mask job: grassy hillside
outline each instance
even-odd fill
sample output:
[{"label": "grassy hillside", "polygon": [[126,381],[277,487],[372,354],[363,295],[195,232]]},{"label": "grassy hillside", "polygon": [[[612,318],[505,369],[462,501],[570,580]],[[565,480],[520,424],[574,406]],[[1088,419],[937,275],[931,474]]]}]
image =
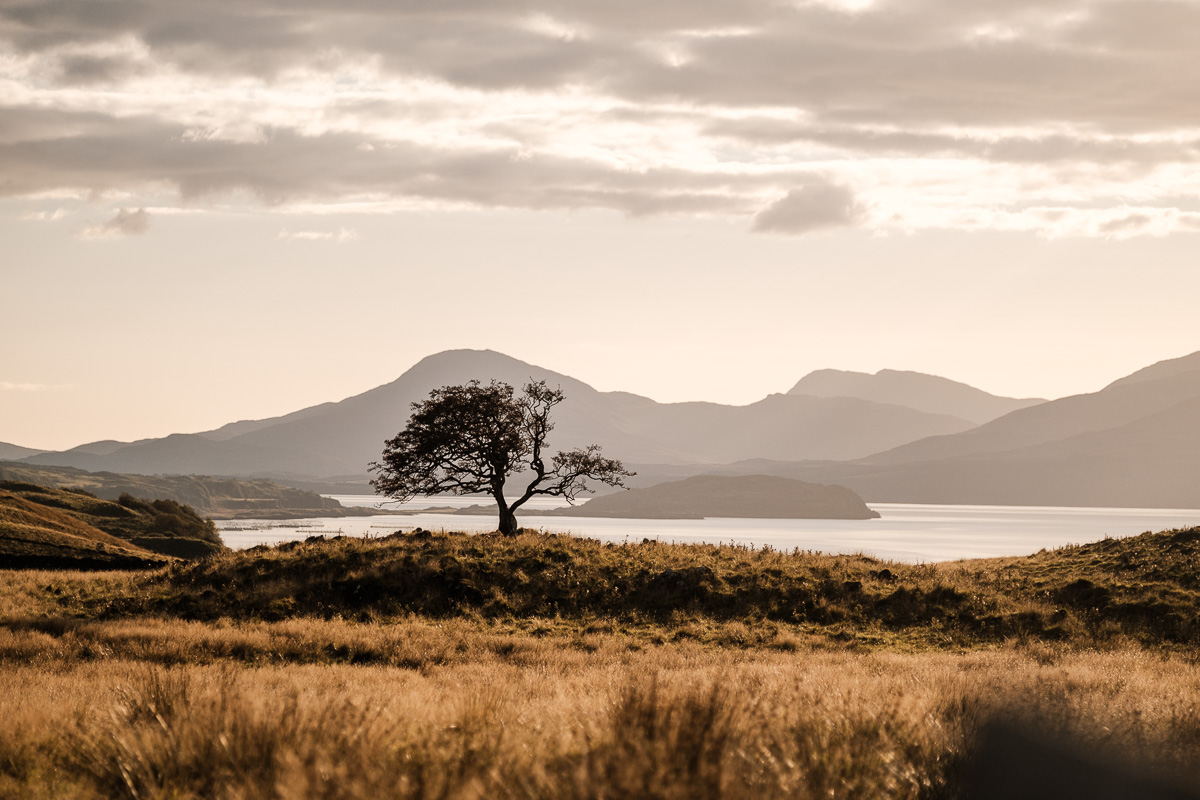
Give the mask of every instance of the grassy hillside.
[{"label": "grassy hillside", "polygon": [[50,568],[111,568],[161,566],[173,557],[196,558],[220,552],[225,549],[212,522],[199,516],[191,508],[169,500],[144,501],[124,494],[115,502],[101,499],[83,490],[65,490],[16,481],[0,481],[0,553],[6,566]]},{"label": "grassy hillside", "polygon": [[7,567],[96,569],[141,568],[166,565],[169,559],[117,538],[85,522],[73,514],[34,502],[0,487],[0,563]]},{"label": "grassy hillside", "polygon": [[398,619],[413,613],[440,618],[465,617],[499,620],[608,620],[631,627],[672,625],[676,636],[683,625],[715,630],[734,622],[762,635],[785,627],[879,645],[967,646],[1019,637],[1047,641],[1100,642],[1124,637],[1152,644],[1189,645],[1200,643],[1200,528],[1152,534],[1062,549],[1019,559],[993,559],[945,565],[906,565],[857,556],[832,556],[725,545],[604,544],[594,540],[530,533],[513,538],[420,532],[373,540],[342,537],[255,548],[149,575],[118,593],[80,599],[73,613],[117,615],[158,614],[193,619],[277,620],[292,617]]},{"label": "grassy hillside", "polygon": [[218,519],[235,518],[282,518],[312,516],[317,512],[322,516],[335,516],[346,511],[337,501],[307,490],[298,489],[262,479],[241,479],[192,475],[140,475],[89,471],[68,467],[44,466],[22,463],[0,463],[0,480],[20,481],[59,488],[82,488],[103,499],[116,500],[123,494],[167,499],[190,506],[200,514]]}]

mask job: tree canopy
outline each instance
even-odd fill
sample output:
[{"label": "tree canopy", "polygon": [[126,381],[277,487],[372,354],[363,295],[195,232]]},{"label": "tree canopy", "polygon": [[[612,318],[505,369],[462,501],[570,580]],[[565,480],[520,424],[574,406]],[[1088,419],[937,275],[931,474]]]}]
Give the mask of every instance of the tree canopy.
[{"label": "tree canopy", "polygon": [[[550,418],[552,409],[565,399],[561,389],[550,389],[544,381],[530,382],[517,397],[511,384],[495,381],[485,385],[476,380],[465,384],[434,389],[426,400],[412,404],[412,414],[403,430],[386,442],[381,459],[369,466],[376,476],[371,482],[376,492],[403,502],[415,497],[447,493],[460,494],[489,493],[498,505],[500,532],[511,536],[518,531],[515,510],[535,496],[559,496],[572,503],[581,492],[590,491],[588,480],[624,488],[623,478],[633,475],[619,461],[602,457],[599,444],[547,456],[547,436],[555,427]],[[519,496],[510,502],[504,492],[508,477],[528,472]]]}]

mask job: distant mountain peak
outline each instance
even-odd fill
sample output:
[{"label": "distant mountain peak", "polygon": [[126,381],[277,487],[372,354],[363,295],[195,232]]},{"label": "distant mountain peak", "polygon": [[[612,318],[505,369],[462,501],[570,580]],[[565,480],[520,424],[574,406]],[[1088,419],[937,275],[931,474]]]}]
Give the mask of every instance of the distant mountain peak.
[{"label": "distant mountain peak", "polygon": [[464,363],[490,363],[510,365],[522,365],[537,368],[517,358],[501,352],[490,349],[456,348],[431,354],[422,358],[406,372],[416,369],[424,365],[450,363],[460,365]]},{"label": "distant mountain peak", "polygon": [[472,379],[486,382],[494,379],[508,382],[519,388],[530,380],[545,380],[549,383],[561,382],[565,386],[593,388],[578,380],[490,349],[452,349],[425,356],[391,383],[407,382],[418,376],[445,375],[448,382],[459,383]]},{"label": "distant mountain peak", "polygon": [[809,373],[790,390],[788,394],[824,397],[853,397],[865,400],[904,406],[925,412],[955,416],[980,425],[1012,411],[1044,402],[1040,399],[1020,399],[999,397],[962,383],[938,376],[912,371],[882,369],[873,374],[832,369],[823,369]]}]

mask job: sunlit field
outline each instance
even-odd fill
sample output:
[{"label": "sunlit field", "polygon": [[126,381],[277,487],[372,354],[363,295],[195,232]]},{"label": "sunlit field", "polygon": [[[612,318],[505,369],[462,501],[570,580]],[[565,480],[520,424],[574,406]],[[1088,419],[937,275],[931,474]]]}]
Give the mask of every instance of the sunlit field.
[{"label": "sunlit field", "polygon": [[[0,796],[23,798],[505,798],[960,797],[981,729],[992,719],[1014,719],[1056,741],[1074,742],[1097,756],[1200,779],[1200,679],[1195,642],[1195,535],[1176,532],[1040,554],[1036,557],[926,568],[822,556],[699,547],[616,548],[530,536],[490,542],[466,537],[408,537],[387,542],[336,541],[240,554],[149,573],[0,572]],[[449,606],[427,593],[380,589],[352,615],[316,563],[362,586],[372,568],[380,586],[431,559],[448,570],[447,550],[480,594]],[[489,605],[490,588],[479,583],[482,566],[540,553],[547,564],[527,579],[569,566],[577,582],[566,585],[556,614],[524,606],[521,593],[504,588],[505,606]],[[667,573],[708,566],[706,595],[658,609],[674,595],[636,593]],[[785,616],[771,603],[821,574],[815,587],[837,585],[820,620],[813,611]],[[1182,621],[1151,624],[1131,610],[1134,574],[1143,581],[1135,602],[1169,604]],[[972,615],[1021,616],[1028,623],[977,627],[946,613],[921,612],[957,603]],[[600,576],[629,589],[623,607],[601,607],[587,600]],[[729,608],[722,598],[743,583],[772,578],[753,604]],[[913,600],[908,616],[867,615],[897,591]],[[644,549],[648,577],[626,585],[620,563]],[[293,599],[288,611],[270,603],[287,591]]]}]

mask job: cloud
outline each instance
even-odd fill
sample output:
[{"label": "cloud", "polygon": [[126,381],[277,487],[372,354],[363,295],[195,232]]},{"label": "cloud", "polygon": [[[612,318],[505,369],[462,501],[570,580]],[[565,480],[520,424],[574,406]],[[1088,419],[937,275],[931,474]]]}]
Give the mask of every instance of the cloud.
[{"label": "cloud", "polygon": [[68,212],[62,208],[57,208],[52,211],[39,211],[22,214],[21,219],[29,221],[56,222],[67,216]]},{"label": "cloud", "polygon": [[317,231],[311,230],[291,231],[286,228],[280,230],[278,237],[280,240],[299,241],[320,241],[341,243],[359,238],[356,230],[341,227],[336,231]]},{"label": "cloud", "polygon": [[816,230],[855,225],[866,218],[866,210],[849,188],[815,178],[805,185],[794,189],[762,211],[754,218],[753,229],[757,231],[802,235]]},{"label": "cloud", "polygon": [[[659,213],[748,213],[758,201],[749,195],[770,187],[775,179],[751,173],[711,174],[675,167],[622,168],[579,153],[525,152],[508,142],[463,142],[454,148],[421,142],[394,141],[369,149],[360,146],[370,138],[353,132],[303,136],[291,130],[272,130],[264,142],[187,138],[184,129],[147,117],[123,121],[119,132],[104,124],[81,123],[80,135],[47,140],[35,147],[24,144],[0,145],[0,193],[33,192],[46,181],[96,194],[119,189],[171,186],[191,205],[229,193],[248,190],[269,204],[386,197],[411,198],[442,204],[534,209],[607,208],[635,215]],[[69,115],[61,120],[69,127]]]},{"label": "cloud", "polygon": [[1151,166],[1168,163],[1190,163],[1200,160],[1200,133],[1184,135],[1172,130],[1159,135],[1117,136],[1085,131],[1053,131],[929,130],[844,124],[834,125],[752,116],[715,120],[706,127],[706,133],[760,147],[824,146],[834,153],[851,152],[870,157],[912,157],[971,158],[996,163],[1052,165],[1066,163],[1084,163],[1113,165],[1140,164]]},{"label": "cloud", "polygon": [[[274,80],[293,69],[336,70],[344,63],[376,63],[389,75],[418,75],[480,90],[587,89],[631,101],[677,100],[692,104],[799,108],[830,121],[1008,125],[1049,121],[1147,130],[1200,122],[1200,107],[1183,101],[1189,79],[1200,76],[1189,32],[1200,26],[1200,7],[1188,1],[1074,0],[1039,3],[938,0],[899,0],[887,3],[777,3],[770,0],[714,0],[652,3],[535,2],[464,0],[439,4],[270,0],[143,4],[114,0],[102,4],[33,0],[0,9],[0,33],[17,53],[36,59],[35,68],[85,84],[135,78],[148,69],[182,74]],[[665,52],[687,53],[685,69],[662,58]]]},{"label": "cloud", "polygon": [[[85,239],[140,234],[165,190],[193,210],[248,191],[260,204],[392,204],[551,209],[602,208],[633,214],[725,215],[752,219],[754,230],[799,233],[839,224],[912,229],[1036,223],[1038,233],[1058,236],[1061,226],[1029,209],[1072,208],[1073,218],[1108,221],[1074,226],[1080,236],[1159,235],[1163,224],[1180,231],[1200,188],[1200,69],[1191,32],[1200,29],[1200,4],[1186,0],[811,0],[663,0],[656,2],[569,0],[445,0],[436,4],[369,0],[254,0],[244,3],[27,0],[0,6],[0,196],[31,197],[67,190],[138,206],[84,232]],[[1121,210],[1133,202],[1148,208],[1175,208],[1179,214],[1120,222]],[[287,240],[337,241],[325,231],[296,231]]]},{"label": "cloud", "polygon": [[86,240],[108,240],[144,234],[149,228],[150,216],[145,208],[131,210],[122,208],[117,211],[116,215],[105,223],[85,228],[80,237]]}]

